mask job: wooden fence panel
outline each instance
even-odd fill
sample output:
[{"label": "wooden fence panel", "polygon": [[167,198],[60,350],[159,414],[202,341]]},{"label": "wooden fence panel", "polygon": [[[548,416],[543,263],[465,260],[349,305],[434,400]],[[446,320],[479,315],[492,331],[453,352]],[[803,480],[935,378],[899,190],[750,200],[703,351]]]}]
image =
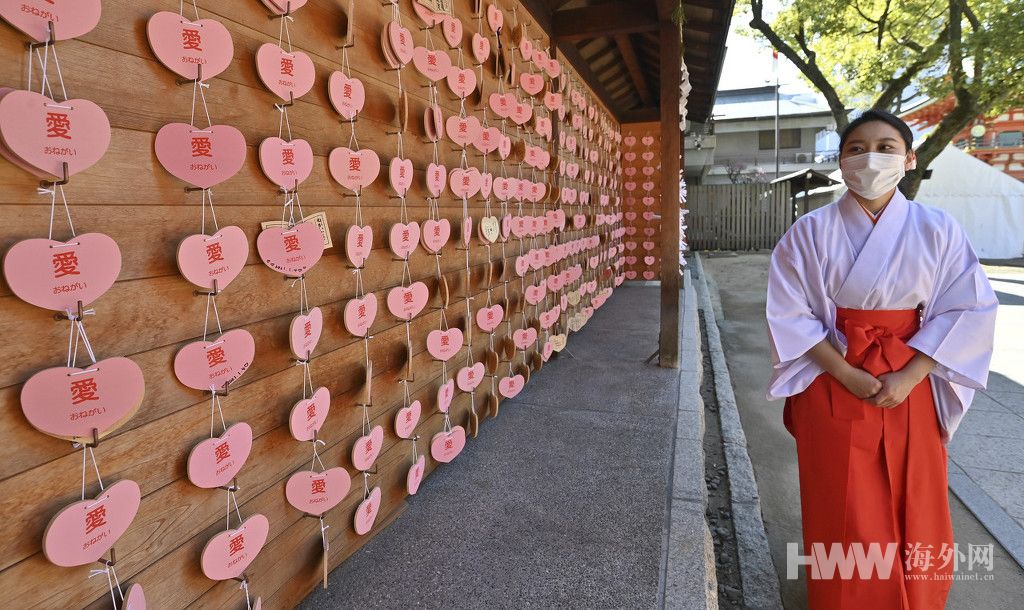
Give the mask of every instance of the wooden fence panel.
[{"label": "wooden fence panel", "polygon": [[688,240],[691,250],[749,250],[773,248],[778,240],[791,224],[789,185],[741,184],[737,185],[697,185],[688,187]]}]

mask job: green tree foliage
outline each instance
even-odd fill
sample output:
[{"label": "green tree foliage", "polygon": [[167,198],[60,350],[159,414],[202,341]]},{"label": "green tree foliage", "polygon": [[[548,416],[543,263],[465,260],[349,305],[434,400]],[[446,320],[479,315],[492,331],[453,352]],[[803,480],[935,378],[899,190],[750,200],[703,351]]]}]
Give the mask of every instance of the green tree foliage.
[{"label": "green tree foliage", "polygon": [[925,170],[955,135],[977,117],[993,115],[1024,102],[1024,0],[780,0],[774,18],[765,12],[764,0],[739,0],[736,14],[750,17],[750,27],[796,66],[807,80],[824,95],[840,131],[848,122],[849,108],[877,108],[899,112],[911,98],[925,94],[936,101],[952,97],[956,104],[917,148],[918,169],[908,173],[900,187],[909,197],[915,195]]}]

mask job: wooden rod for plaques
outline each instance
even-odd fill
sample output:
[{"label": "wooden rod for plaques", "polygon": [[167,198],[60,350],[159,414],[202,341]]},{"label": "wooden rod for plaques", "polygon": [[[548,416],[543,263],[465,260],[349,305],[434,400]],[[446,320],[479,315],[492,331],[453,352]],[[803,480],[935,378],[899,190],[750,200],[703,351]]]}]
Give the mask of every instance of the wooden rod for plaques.
[{"label": "wooden rod for plaques", "polygon": [[681,158],[679,114],[682,45],[680,26],[668,19],[662,21],[659,28],[661,53],[660,80],[662,196],[661,207],[661,292],[659,354],[659,365],[666,368],[678,368],[680,361],[680,300],[681,278],[679,270],[680,239],[679,228],[680,206],[679,202]]}]

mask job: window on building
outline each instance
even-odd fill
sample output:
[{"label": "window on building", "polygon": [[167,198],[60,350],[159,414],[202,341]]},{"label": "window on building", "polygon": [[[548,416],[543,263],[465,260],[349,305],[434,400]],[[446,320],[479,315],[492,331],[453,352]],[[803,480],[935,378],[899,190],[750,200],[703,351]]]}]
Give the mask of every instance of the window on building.
[{"label": "window on building", "polygon": [[[801,130],[796,127],[791,129],[780,129],[780,148],[786,149],[801,148]],[[774,150],[774,130],[759,130],[759,146],[760,150]]]},{"label": "window on building", "polygon": [[1022,146],[1022,142],[1024,142],[1024,132],[1018,131],[1005,131],[996,135],[995,141],[995,145],[1001,147],[1017,147]]}]

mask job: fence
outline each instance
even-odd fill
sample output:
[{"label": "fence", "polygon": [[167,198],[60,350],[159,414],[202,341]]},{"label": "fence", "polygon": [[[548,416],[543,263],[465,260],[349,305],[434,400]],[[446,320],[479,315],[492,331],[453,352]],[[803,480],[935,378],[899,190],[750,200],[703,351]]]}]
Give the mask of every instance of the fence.
[{"label": "fence", "polygon": [[792,223],[792,214],[789,183],[775,184],[699,185],[689,187],[686,206],[690,211],[687,217],[687,233],[690,250],[740,250],[771,249]]}]

